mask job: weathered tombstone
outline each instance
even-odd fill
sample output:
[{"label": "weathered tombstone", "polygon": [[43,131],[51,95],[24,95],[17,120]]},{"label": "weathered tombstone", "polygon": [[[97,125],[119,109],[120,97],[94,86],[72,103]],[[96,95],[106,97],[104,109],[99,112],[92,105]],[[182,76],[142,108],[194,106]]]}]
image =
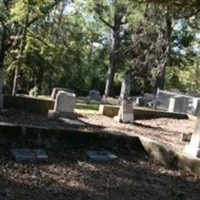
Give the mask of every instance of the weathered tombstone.
[{"label": "weathered tombstone", "polygon": [[102,97],[101,96],[100,92],[96,90],[90,90],[89,93],[89,97],[90,99],[99,100],[97,101],[101,100]]},{"label": "weathered tombstone", "polygon": [[200,99],[200,98],[193,98],[192,101],[192,106],[191,104],[192,108],[191,107],[192,114],[197,115],[197,108],[198,102]]},{"label": "weathered tombstone", "polygon": [[58,92],[60,91],[64,91],[70,93],[74,93],[74,91],[70,89],[66,88],[58,87],[54,88],[53,89],[53,90],[51,94],[51,99],[55,99]]},{"label": "weathered tombstone", "polygon": [[130,90],[131,82],[131,78],[129,74],[125,74],[123,78],[122,79],[122,83],[120,95],[120,99],[123,100],[127,100],[129,98]]},{"label": "weathered tombstone", "polygon": [[49,110],[48,113],[48,117],[51,118],[67,117],[68,118],[77,118],[76,114],[74,112],[76,97],[77,96],[73,93],[69,93],[64,91],[59,91],[56,96],[54,107],[54,110]]},{"label": "weathered tombstone", "polygon": [[176,96],[178,97],[171,97],[170,100],[168,110],[170,112],[180,112],[187,113],[188,105],[188,98],[180,96]]},{"label": "weathered tombstone", "polygon": [[144,98],[146,97],[139,96],[141,97],[137,97],[136,100],[135,105],[140,106],[145,106],[147,103],[146,99]]},{"label": "weathered tombstone", "polygon": [[117,116],[114,117],[114,121],[115,120],[119,122],[126,123],[133,123],[134,119],[133,108],[133,100],[127,99],[129,98],[130,90],[131,78],[129,74],[125,74],[122,80],[122,85],[121,89],[120,96],[121,103],[119,111]]},{"label": "weathered tombstone", "polygon": [[131,100],[123,100],[121,103],[121,105],[117,116],[114,117],[114,120],[119,122],[126,123],[133,123],[134,121],[133,103],[133,101]]},{"label": "weathered tombstone", "polygon": [[197,108],[197,120],[195,129],[193,133],[189,144],[185,146],[184,152],[194,157],[200,157],[200,101],[198,101]]}]

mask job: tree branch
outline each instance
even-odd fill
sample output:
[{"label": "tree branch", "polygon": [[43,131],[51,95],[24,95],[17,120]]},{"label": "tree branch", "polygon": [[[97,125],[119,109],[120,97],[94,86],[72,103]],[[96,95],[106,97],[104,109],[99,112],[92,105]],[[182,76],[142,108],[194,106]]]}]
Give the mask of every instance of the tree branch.
[{"label": "tree branch", "polygon": [[[50,12],[49,11],[53,9],[56,5],[60,3],[62,0],[55,0],[55,2],[48,6],[47,7],[47,11],[46,11],[42,14],[46,15]],[[42,16],[38,16],[34,18],[30,21],[29,21],[27,25],[28,27],[36,21],[40,19],[41,17]]]},{"label": "tree branch", "polygon": [[187,1],[186,3],[186,1],[182,2],[174,0],[169,1],[167,2],[163,2],[163,0],[141,0],[143,1],[139,1],[139,3],[151,3],[170,6],[176,7],[180,7],[195,8],[200,8],[200,3],[195,2],[191,2]]},{"label": "tree branch", "polygon": [[113,30],[114,28],[114,26],[113,26],[105,20],[100,16],[99,17],[99,18],[102,22]]}]

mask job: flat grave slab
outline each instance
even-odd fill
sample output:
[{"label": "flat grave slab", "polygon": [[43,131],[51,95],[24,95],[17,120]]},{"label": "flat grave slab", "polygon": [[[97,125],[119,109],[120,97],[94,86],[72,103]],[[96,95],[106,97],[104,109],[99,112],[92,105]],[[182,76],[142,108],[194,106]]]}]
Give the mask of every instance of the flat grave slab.
[{"label": "flat grave slab", "polygon": [[16,161],[21,162],[39,162],[46,161],[48,160],[48,156],[44,150],[42,149],[11,149],[11,153],[13,157],[14,157]]},{"label": "flat grave slab", "polygon": [[83,122],[77,120],[66,118],[59,118],[59,120],[69,125],[81,126],[85,126],[87,125]]},{"label": "flat grave slab", "polygon": [[116,160],[118,157],[110,152],[111,151],[103,150],[105,151],[101,151],[89,150],[91,151],[86,151],[86,155],[91,161],[100,162],[110,162]]}]

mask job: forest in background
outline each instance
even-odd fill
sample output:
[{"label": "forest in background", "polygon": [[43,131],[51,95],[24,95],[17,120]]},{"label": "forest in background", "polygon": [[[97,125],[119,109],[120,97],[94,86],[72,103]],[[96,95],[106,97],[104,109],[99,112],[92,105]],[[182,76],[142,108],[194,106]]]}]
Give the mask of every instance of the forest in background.
[{"label": "forest in background", "polygon": [[[187,1],[169,0],[140,0],[134,1],[128,0],[17,0],[0,0],[0,83],[6,91],[14,95],[19,92],[26,93],[34,91],[38,94],[50,94],[54,87],[64,87],[74,89],[78,95],[87,95],[89,89],[96,89],[106,96],[112,96],[119,95],[121,84],[121,79],[124,74],[131,74],[131,94],[137,95],[146,92],[155,92],[157,88],[164,89],[174,89],[185,92],[200,92],[200,59],[199,54],[200,28],[200,20],[199,16],[200,4],[198,0]],[[0,85],[0,96],[2,96],[2,90]]]}]

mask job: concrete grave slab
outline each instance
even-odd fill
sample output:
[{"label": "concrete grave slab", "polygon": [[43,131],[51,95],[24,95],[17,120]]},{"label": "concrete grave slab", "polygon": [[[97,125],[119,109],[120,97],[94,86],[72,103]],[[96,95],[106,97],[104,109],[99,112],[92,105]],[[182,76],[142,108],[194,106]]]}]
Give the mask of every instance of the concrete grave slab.
[{"label": "concrete grave slab", "polygon": [[110,151],[105,150],[103,151],[99,151],[91,150],[86,152],[86,156],[92,161],[99,162],[110,162],[116,160],[118,157],[110,152]]},{"label": "concrete grave slab", "polygon": [[15,159],[16,161],[21,162],[37,162],[46,161],[48,160],[48,156],[44,150],[42,149],[11,149],[11,153]]},{"label": "concrete grave slab", "polygon": [[84,127],[82,126],[86,126],[86,124],[85,123],[74,119],[64,118],[59,118],[59,120],[65,123],[71,125],[80,126]]}]

